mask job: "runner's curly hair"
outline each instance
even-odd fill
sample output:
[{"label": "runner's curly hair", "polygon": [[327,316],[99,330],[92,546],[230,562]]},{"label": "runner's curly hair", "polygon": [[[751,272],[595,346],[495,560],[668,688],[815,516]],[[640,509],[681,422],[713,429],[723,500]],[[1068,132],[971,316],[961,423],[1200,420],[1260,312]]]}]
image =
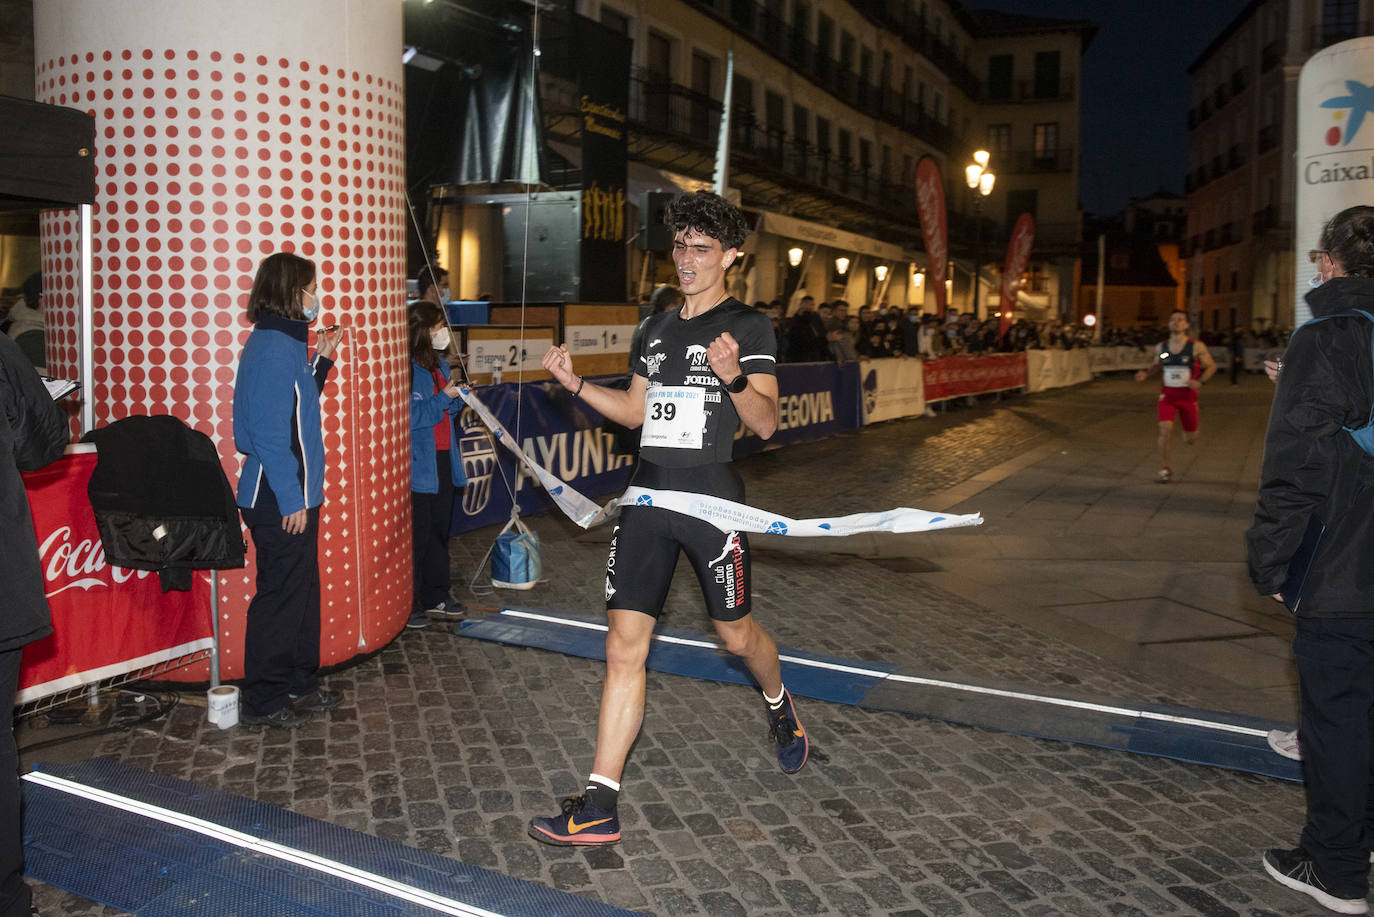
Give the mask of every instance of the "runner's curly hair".
[{"label": "runner's curly hair", "polygon": [[708,191],[680,194],[665,207],[664,223],[673,228],[675,233],[688,229],[715,239],[720,243],[723,249],[740,248],[749,232],[743,215],[739,209],[718,195]]},{"label": "runner's curly hair", "polygon": [[1319,244],[1343,270],[1347,277],[1374,277],[1374,207],[1361,205],[1348,208],[1336,214],[1327,222],[1322,231]]}]

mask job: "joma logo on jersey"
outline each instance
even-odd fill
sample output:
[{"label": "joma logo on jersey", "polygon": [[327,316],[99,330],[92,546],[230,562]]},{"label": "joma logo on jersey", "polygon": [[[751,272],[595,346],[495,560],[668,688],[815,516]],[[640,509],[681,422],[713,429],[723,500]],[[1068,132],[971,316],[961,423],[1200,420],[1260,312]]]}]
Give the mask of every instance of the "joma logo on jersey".
[{"label": "joma logo on jersey", "polygon": [[708,363],[707,352],[707,347],[697,344],[687,346],[685,355],[693,367],[703,366]]}]

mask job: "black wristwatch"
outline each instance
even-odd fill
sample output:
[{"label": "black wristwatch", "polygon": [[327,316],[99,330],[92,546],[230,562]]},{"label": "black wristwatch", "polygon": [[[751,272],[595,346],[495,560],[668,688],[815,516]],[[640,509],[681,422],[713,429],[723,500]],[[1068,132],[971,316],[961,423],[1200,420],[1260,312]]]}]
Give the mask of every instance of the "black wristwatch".
[{"label": "black wristwatch", "polygon": [[733,381],[725,385],[726,390],[733,394],[742,393],[748,386],[747,375],[741,372]]}]

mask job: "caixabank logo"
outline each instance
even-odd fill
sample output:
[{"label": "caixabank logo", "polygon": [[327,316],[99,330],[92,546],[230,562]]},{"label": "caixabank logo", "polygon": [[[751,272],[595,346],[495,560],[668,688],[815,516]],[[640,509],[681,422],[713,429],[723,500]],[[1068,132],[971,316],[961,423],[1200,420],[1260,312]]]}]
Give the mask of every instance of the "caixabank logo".
[{"label": "caixabank logo", "polygon": [[1324,139],[1328,147],[1348,147],[1359,131],[1367,114],[1374,113],[1374,87],[1355,80],[1345,80],[1346,93],[1325,99],[1320,104],[1321,108],[1331,110],[1334,123],[1325,130]]},{"label": "caixabank logo", "polygon": [[[1374,113],[1374,87],[1353,79],[1344,79],[1344,93],[1337,91],[1317,102],[1319,108],[1331,111],[1330,120],[1320,119],[1314,131],[1305,134],[1315,142],[1318,130],[1323,143],[1310,146],[1302,164],[1302,180],[1306,186],[1326,186],[1374,180],[1374,158],[1369,155],[1374,139],[1364,127],[1367,115]],[[1349,193],[1345,188],[1331,188],[1339,194]]]}]

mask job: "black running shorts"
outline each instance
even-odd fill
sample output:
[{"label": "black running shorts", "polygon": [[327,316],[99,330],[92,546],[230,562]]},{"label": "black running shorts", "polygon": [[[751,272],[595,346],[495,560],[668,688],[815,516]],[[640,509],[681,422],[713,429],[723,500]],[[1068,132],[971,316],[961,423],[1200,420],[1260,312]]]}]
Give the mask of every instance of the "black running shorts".
[{"label": "black running shorts", "polygon": [[[741,532],[725,532],[705,521],[666,509],[644,506],[626,506],[621,509],[621,520],[612,539],[607,565],[606,608],[638,611],[658,617],[667,596],[680,551],[685,553],[697,576],[710,618],[721,621],[735,621],[750,613],[748,534]],[[727,463],[672,469],[641,461],[631,484],[645,488],[709,494],[737,502],[743,501],[743,483]]]}]

